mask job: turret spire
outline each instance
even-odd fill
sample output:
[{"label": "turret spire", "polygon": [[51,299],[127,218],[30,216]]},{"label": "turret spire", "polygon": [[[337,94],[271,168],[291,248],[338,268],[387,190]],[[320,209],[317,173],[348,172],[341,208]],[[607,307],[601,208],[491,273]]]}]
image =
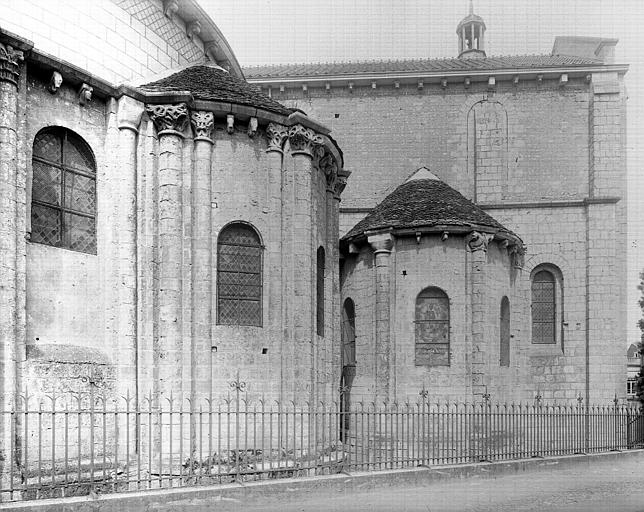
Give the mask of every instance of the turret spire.
[{"label": "turret spire", "polygon": [[457,32],[459,39],[459,58],[482,58],[486,56],[484,48],[484,35],[486,27],[482,18],[474,13],[473,4],[473,0],[469,0],[469,15],[460,21],[457,28]]}]

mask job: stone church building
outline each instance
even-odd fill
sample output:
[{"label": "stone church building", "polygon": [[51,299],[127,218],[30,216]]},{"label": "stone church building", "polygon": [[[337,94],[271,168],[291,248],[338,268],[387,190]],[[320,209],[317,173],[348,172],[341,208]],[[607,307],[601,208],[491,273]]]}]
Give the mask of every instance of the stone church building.
[{"label": "stone church building", "polygon": [[195,0],[97,0],[78,10],[72,0],[15,2],[0,18],[0,361],[2,409],[26,388],[35,393],[90,391],[110,395],[159,393],[196,399],[227,396],[232,381],[243,381],[249,394],[279,400],[337,401],[372,400],[413,400],[425,389],[435,399],[576,399],[599,402],[623,395],[627,365],[622,344],[625,323],[625,99],[623,77],[628,67],[611,61],[616,40],[558,37],[551,55],[495,57],[485,55],[485,22],[472,12],[457,25],[454,59],[264,67],[242,70],[225,38]]}]

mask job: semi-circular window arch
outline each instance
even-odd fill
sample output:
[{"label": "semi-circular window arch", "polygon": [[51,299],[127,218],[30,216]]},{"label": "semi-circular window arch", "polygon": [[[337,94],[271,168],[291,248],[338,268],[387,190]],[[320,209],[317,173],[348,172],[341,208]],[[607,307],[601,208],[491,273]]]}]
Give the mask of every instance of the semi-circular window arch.
[{"label": "semi-circular window arch", "polygon": [[501,301],[500,308],[500,329],[499,334],[500,338],[499,357],[499,362],[500,366],[510,366],[510,341],[511,337],[510,324],[510,303],[508,297],[504,296]]},{"label": "semi-circular window arch", "polygon": [[89,146],[79,135],[63,127],[47,127],[38,132],[34,139],[32,159],[31,232],[31,241],[34,242],[96,255],[96,166],[93,152]]},{"label": "semi-circular window arch", "polygon": [[435,287],[428,287],[421,291],[416,298],[415,313],[415,366],[450,366],[450,311],[448,295],[442,289]]},{"label": "semi-circular window arch", "polygon": [[562,329],[563,321],[563,275],[558,267],[548,262],[535,267],[531,274],[531,329],[532,343],[545,345],[563,343],[563,333]]},{"label": "semi-circular window arch", "polygon": [[247,223],[241,222],[234,222],[224,227],[219,234],[217,245],[217,323],[224,325],[233,325],[262,326],[262,290],[263,286],[262,275],[262,245],[259,233],[254,227]]}]

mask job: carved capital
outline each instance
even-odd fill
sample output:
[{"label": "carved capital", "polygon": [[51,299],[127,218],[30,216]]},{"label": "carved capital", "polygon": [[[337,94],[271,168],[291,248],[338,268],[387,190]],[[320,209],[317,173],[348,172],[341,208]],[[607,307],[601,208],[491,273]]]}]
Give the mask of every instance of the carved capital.
[{"label": "carved capital", "polygon": [[117,123],[119,129],[129,129],[138,133],[140,122],[144,109],[144,105],[143,103],[128,96],[123,96],[118,100]]},{"label": "carved capital", "polygon": [[525,260],[526,246],[516,244],[509,247],[508,250],[512,266],[518,269],[522,269],[525,264]]},{"label": "carved capital", "polygon": [[369,234],[367,240],[376,254],[381,253],[390,253],[393,246],[393,237],[390,232]]},{"label": "carved capital", "polygon": [[288,130],[285,126],[278,124],[274,123],[270,123],[266,129],[266,133],[268,136],[268,147],[267,152],[274,152],[272,151],[283,153],[283,146],[288,135]]},{"label": "carved capital", "polygon": [[15,49],[11,46],[0,43],[0,81],[6,81],[17,85],[20,73],[20,63],[23,59],[23,52]]},{"label": "carved capital", "polygon": [[292,154],[304,154],[312,157],[316,156],[317,147],[323,145],[323,138],[313,130],[298,124],[289,129],[288,135]]},{"label": "carved capital", "polygon": [[213,142],[214,116],[213,112],[205,111],[193,111],[190,118],[193,129],[195,133],[195,140],[202,140],[210,142]]},{"label": "carved capital", "polygon": [[493,239],[493,235],[485,233],[481,233],[476,231],[474,231],[466,236],[466,241],[471,252],[484,251],[486,253],[489,242]]},{"label": "carved capital", "polygon": [[167,131],[175,132],[181,136],[188,123],[188,109],[185,103],[177,104],[151,105],[146,105],[146,111],[160,134]]},{"label": "carved capital", "polygon": [[327,190],[333,190],[335,187],[335,183],[337,180],[338,170],[338,166],[336,161],[333,155],[323,146],[318,146],[322,148],[321,155],[318,161],[318,165],[319,169],[323,172],[326,178],[327,186]]}]

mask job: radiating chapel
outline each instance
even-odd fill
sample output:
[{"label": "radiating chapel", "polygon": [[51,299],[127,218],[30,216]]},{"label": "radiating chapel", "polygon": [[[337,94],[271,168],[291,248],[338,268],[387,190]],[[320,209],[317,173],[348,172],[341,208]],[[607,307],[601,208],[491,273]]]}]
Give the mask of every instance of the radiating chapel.
[{"label": "radiating chapel", "polygon": [[341,401],[345,408],[360,400],[407,400],[426,392],[436,399],[566,399],[603,400],[622,395],[627,370],[623,347],[625,291],[625,66],[613,63],[614,39],[558,37],[550,56],[489,57],[485,50],[486,24],[472,10],[457,26],[454,42],[456,57],[449,59],[241,68],[224,36],[195,0],[96,0],[79,9],[73,0],[14,2],[0,20],[0,363],[2,408],[26,388],[35,393],[95,392],[113,396],[170,395],[194,399],[227,396],[232,381],[244,382],[247,394],[278,400]]}]

